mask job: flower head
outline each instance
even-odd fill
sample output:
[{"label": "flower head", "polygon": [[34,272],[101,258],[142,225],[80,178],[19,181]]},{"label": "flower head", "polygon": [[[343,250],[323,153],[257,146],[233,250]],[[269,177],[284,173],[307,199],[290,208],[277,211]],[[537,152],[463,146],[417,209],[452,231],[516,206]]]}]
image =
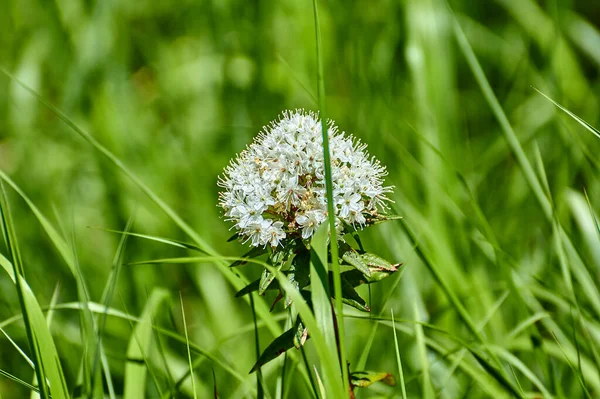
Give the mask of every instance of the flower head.
[{"label": "flower head", "polygon": [[[234,227],[243,238],[254,246],[277,246],[287,237],[309,239],[321,223],[327,220],[327,208],[324,169],[321,123],[315,113],[296,110],[284,112],[278,121],[272,123],[261,132],[251,145],[226,167],[217,184],[225,190],[220,192],[219,203],[228,219],[235,223]],[[353,137],[339,132],[331,121],[328,127],[330,144],[334,205],[336,224],[340,226],[344,223],[360,228],[367,224],[370,216],[377,216],[378,209],[385,209],[391,187],[383,187],[383,178],[387,173],[385,168],[374,158],[369,157],[365,145]]]}]

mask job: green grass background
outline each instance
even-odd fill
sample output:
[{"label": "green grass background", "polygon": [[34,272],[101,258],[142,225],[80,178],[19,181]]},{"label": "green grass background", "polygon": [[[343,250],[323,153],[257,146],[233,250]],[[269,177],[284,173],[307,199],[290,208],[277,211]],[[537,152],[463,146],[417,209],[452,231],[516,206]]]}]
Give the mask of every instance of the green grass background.
[{"label": "green grass background", "polygon": [[[600,4],[592,1],[467,0],[333,1],[320,2],[327,112],[340,128],[368,143],[370,152],[388,166],[387,184],[395,186],[393,211],[405,218],[367,229],[362,236],[366,248],[404,266],[402,273],[359,292],[370,299],[372,315],[345,310],[346,353],[352,369],[387,371],[399,378],[390,313],[393,308],[407,397],[600,397],[600,231],[593,215],[600,209],[600,139],[533,89],[537,88],[592,125],[599,126]],[[41,95],[102,144],[193,229],[202,242],[224,256],[239,256],[246,248],[228,239],[232,233],[217,207],[217,177],[232,157],[285,108],[317,109],[316,53],[313,6],[311,1],[156,1],[4,0],[0,14],[0,65]],[[22,197],[4,183],[26,280],[47,316],[70,396],[118,397],[131,388],[129,397],[193,397],[212,397],[215,384],[221,398],[259,395],[255,375],[246,375],[256,360],[252,312],[248,301],[234,298],[236,277],[215,260],[183,264],[126,265],[135,261],[195,255],[184,249],[132,236],[120,252],[120,236],[101,229],[124,230],[131,217],[133,232],[199,243],[118,167],[12,79],[0,75],[0,170],[14,181],[57,231],[54,240]],[[0,276],[0,398],[27,397],[34,373],[25,357],[32,358],[16,288],[8,273]],[[299,352],[290,357],[282,373],[283,356],[262,369],[266,394],[271,397],[310,397],[313,393],[308,377],[320,363],[310,340],[306,346],[308,371]],[[258,313],[261,349],[283,330],[286,313],[278,306],[271,316]],[[402,384],[360,391],[358,397],[403,397]],[[102,332],[104,371],[92,370],[99,328]],[[195,378],[179,381],[189,370],[183,318],[185,314]],[[75,308],[87,300],[96,304],[95,323]],[[251,264],[237,270],[250,281],[258,277],[262,267]],[[57,237],[64,241],[71,267],[57,248]],[[272,304],[273,296],[256,299],[263,310]],[[9,259],[9,244],[1,243],[0,254]],[[86,283],[86,294],[77,288],[78,278]],[[146,314],[135,336],[136,319]],[[152,322],[163,329],[152,333]]]}]

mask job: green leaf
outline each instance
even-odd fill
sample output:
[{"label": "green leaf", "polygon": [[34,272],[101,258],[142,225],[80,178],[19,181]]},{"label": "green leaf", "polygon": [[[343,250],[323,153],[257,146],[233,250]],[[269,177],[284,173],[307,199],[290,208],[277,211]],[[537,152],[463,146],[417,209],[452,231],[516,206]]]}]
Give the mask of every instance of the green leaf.
[{"label": "green leaf", "polygon": [[[259,283],[259,287],[258,291],[259,295],[263,295],[275,278],[275,274],[266,269],[264,269]],[[281,266],[275,268],[278,272],[281,268]]]},{"label": "green leaf", "polygon": [[[299,290],[301,290],[310,284],[310,251],[303,247],[298,247],[299,249],[292,260],[288,274],[288,278],[291,284],[295,286]],[[291,298],[286,292],[285,299],[285,306],[286,308],[290,306],[292,302]]]},{"label": "green leaf", "polygon": [[370,308],[369,308],[364,300],[358,294],[354,289],[351,284],[342,277],[342,301],[346,304],[362,311],[370,312]]},{"label": "green leaf", "polygon": [[[235,294],[235,297],[240,297],[258,290],[260,286],[261,279],[259,279],[252,282],[239,291]],[[274,289],[275,284],[271,285],[271,289]]]},{"label": "green leaf", "polygon": [[[291,260],[294,254],[294,250],[296,247],[296,241],[288,241],[283,248],[275,248],[269,257],[267,263],[275,267],[277,271],[280,271],[287,262]],[[259,286],[259,294],[263,295],[264,293],[275,278],[275,274],[266,269],[265,268],[262,275]]]},{"label": "green leaf", "polygon": [[385,372],[362,371],[351,372],[350,376],[351,384],[357,387],[367,387],[377,382],[381,382],[389,386],[395,386],[396,382],[392,374]]},{"label": "green leaf", "polygon": [[343,244],[339,246],[342,260],[351,265],[361,272],[366,276],[370,276],[371,272],[367,264],[361,257],[359,253],[347,244]]},{"label": "green leaf", "polygon": [[398,270],[377,270],[375,269],[371,271],[371,277],[367,277],[358,270],[350,270],[342,273],[342,277],[346,279],[351,285],[353,287],[359,286],[359,285],[375,283],[384,279],[395,273]]},{"label": "green leaf", "polygon": [[382,258],[377,255],[370,253],[363,253],[365,254],[360,254],[361,260],[369,266],[371,272],[373,271],[372,269],[380,270],[393,271],[397,271],[397,268],[400,264],[395,265]]},{"label": "green leaf", "polygon": [[288,350],[295,347],[299,347],[298,343],[302,345],[308,337],[307,335],[302,338],[305,328],[302,324],[298,318],[294,326],[278,337],[266,348],[250,371],[250,374],[254,372],[267,363],[276,358]]}]

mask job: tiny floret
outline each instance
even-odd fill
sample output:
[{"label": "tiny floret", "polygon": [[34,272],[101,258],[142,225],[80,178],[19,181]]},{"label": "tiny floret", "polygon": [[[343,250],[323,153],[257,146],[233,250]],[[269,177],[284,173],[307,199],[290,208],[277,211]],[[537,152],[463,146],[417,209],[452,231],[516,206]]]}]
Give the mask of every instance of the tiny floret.
[{"label": "tiny floret", "polygon": [[[223,208],[225,217],[234,223],[234,228],[244,241],[254,246],[279,246],[287,238],[310,239],[320,224],[327,220],[327,207],[321,123],[316,113],[299,110],[284,112],[278,120],[265,127],[251,145],[226,167],[218,182],[222,190],[219,195],[219,205]],[[344,134],[330,121],[328,125],[332,171],[334,207],[336,225],[362,228],[382,210],[387,209],[388,196],[392,188],[383,186],[383,178],[387,173],[385,167],[367,153],[366,146],[353,136]]]}]

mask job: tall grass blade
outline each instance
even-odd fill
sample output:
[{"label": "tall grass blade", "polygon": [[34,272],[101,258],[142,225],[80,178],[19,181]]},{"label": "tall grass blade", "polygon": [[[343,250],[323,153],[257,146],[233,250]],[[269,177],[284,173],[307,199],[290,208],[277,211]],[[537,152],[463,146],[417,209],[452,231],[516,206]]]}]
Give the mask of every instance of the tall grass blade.
[{"label": "tall grass blade", "polygon": [[[573,372],[577,377],[579,382],[582,389],[585,394],[586,398],[593,399],[585,383],[583,373],[582,375],[581,370],[575,367],[555,334],[553,332],[553,337],[558,347],[562,353],[566,362],[567,362],[569,366]],[[579,354],[577,355],[579,362],[580,360]]]},{"label": "tall grass blade", "polygon": [[333,185],[331,167],[326,106],[326,99],[324,75],[323,56],[321,33],[317,0],[313,0],[316,47],[317,69],[318,98],[323,140],[324,165],[329,226],[331,259],[333,274],[333,282],[335,302],[335,311],[337,318],[337,339],[339,348],[340,364],[344,388],[349,386],[349,380],[346,360],[342,292],[342,286],[340,273],[339,258],[336,233],[336,220],[333,199]]},{"label": "tall grass blade", "polygon": [[391,311],[391,317],[392,327],[394,339],[394,344],[397,364],[398,368],[399,378],[399,383],[401,390],[402,395],[402,399],[407,399],[407,396],[403,370],[398,341],[395,322],[393,308]]},{"label": "tall grass blade", "polygon": [[321,378],[316,367],[313,366],[315,374],[319,389],[320,397],[320,398],[325,399],[327,398],[326,390]]},{"label": "tall grass blade", "polygon": [[592,218],[595,227],[598,234],[598,238],[600,239],[600,226],[595,214],[588,196],[587,191],[584,186],[584,193],[589,209],[591,218]]},{"label": "tall grass blade", "polygon": [[600,130],[599,130],[575,114],[570,111],[566,108],[558,103],[535,87],[531,87],[541,95],[551,102],[557,107],[564,112],[597,137],[600,138]]},{"label": "tall grass blade", "polygon": [[130,399],[144,399],[146,396],[147,365],[145,361],[151,352],[152,339],[153,335],[152,327],[152,321],[155,314],[159,311],[161,304],[169,299],[169,292],[163,289],[156,288],[152,292],[146,303],[144,310],[137,325],[134,329],[130,338],[126,353],[128,359],[144,359],[143,362],[128,361],[125,367],[124,386],[124,397]]},{"label": "tall grass blade", "polygon": [[422,325],[419,322],[421,318],[417,303],[413,302],[413,312],[415,320],[414,326],[415,330],[416,345],[418,350],[420,367],[422,375],[422,382],[421,397],[428,399],[435,397],[430,374],[428,357],[427,356],[427,350],[424,339],[424,334]]},{"label": "tall grass blade", "polygon": [[[194,399],[197,399],[197,392],[196,387],[194,370],[191,353],[190,349],[186,318],[185,317],[185,311],[182,296],[180,292],[180,303],[182,314],[182,318],[184,331],[186,342],[187,354],[189,365],[190,376],[191,380]],[[215,386],[216,388],[216,383]]]},{"label": "tall grass blade", "polygon": [[505,137],[521,168],[529,185],[537,199],[545,215],[550,219],[552,216],[552,209],[548,198],[545,196],[544,191],[512,127],[492,89],[465,35],[455,17],[454,19],[454,33],[460,49],[465,57],[470,68],[484,96],[501,127]]},{"label": "tall grass blade", "polygon": [[[122,265],[124,251],[127,239],[127,234],[123,234],[120,241],[115,255],[113,261],[112,267],[103,293],[101,302],[104,304],[106,312],[109,308],[113,298],[114,290],[115,290]],[[92,366],[92,376],[96,376],[102,355],[102,339],[105,327],[106,326],[107,314],[103,313],[99,319],[95,351]],[[125,232],[129,231],[133,223],[133,218],[130,218],[125,228]],[[91,392],[94,393],[95,384],[97,383],[96,378],[92,378],[91,387]]]},{"label": "tall grass blade", "polygon": [[[250,295],[250,300],[253,319],[254,329],[254,341],[257,363],[258,365],[258,360],[260,357],[261,353],[259,337],[258,324],[255,308],[254,294],[252,292]],[[257,399],[264,399],[264,391],[262,374],[262,370],[260,366],[259,366],[256,373],[257,395]]]},{"label": "tall grass blade", "polygon": [[[2,327],[0,327],[0,331],[4,336],[11,344],[17,351],[21,356],[30,366],[34,371],[35,369],[35,364],[29,357],[18,345],[6,332]],[[32,386],[36,385],[37,387],[37,380]]]},{"label": "tall grass blade", "polygon": [[36,376],[39,383],[41,398],[48,399],[51,394],[54,399],[66,399],[68,396],[62,368],[54,342],[43,313],[35,296],[27,284],[24,277],[24,267],[19,252],[4,185],[1,183],[0,212],[1,221],[3,228],[4,236],[12,263],[0,253],[0,264],[12,280],[16,287],[30,348],[33,353],[33,358],[35,365]]},{"label": "tall grass blade", "polygon": [[[77,292],[77,296],[79,300],[84,306],[81,310],[80,316],[82,341],[85,345],[82,363],[83,392],[86,396],[91,390],[91,384],[90,379],[100,379],[99,374],[91,375],[93,360],[92,356],[96,345],[95,341],[96,337],[96,328],[95,321],[89,309],[85,308],[86,304],[90,301],[88,289],[87,289],[74,248],[71,249],[65,239],[24,192],[10,177],[0,170],[0,179],[8,184],[25,202],[37,219],[71,272],[76,282]],[[96,398],[104,396],[101,389],[94,392]]]},{"label": "tall grass blade", "polygon": [[[318,328],[324,337],[327,351],[319,354],[320,359],[327,357],[336,361],[339,359],[339,354],[340,346],[336,336],[335,325],[340,325],[334,321],[335,315],[332,308],[331,297],[329,290],[329,285],[328,272],[326,267],[327,263],[327,255],[328,225],[324,222],[316,231],[311,241],[310,270],[310,279],[311,297],[313,305],[313,309]],[[327,392],[337,392],[337,394],[343,391],[341,383],[339,368],[337,371],[332,370],[324,373],[324,382]],[[311,329],[308,334],[312,334]]]}]

